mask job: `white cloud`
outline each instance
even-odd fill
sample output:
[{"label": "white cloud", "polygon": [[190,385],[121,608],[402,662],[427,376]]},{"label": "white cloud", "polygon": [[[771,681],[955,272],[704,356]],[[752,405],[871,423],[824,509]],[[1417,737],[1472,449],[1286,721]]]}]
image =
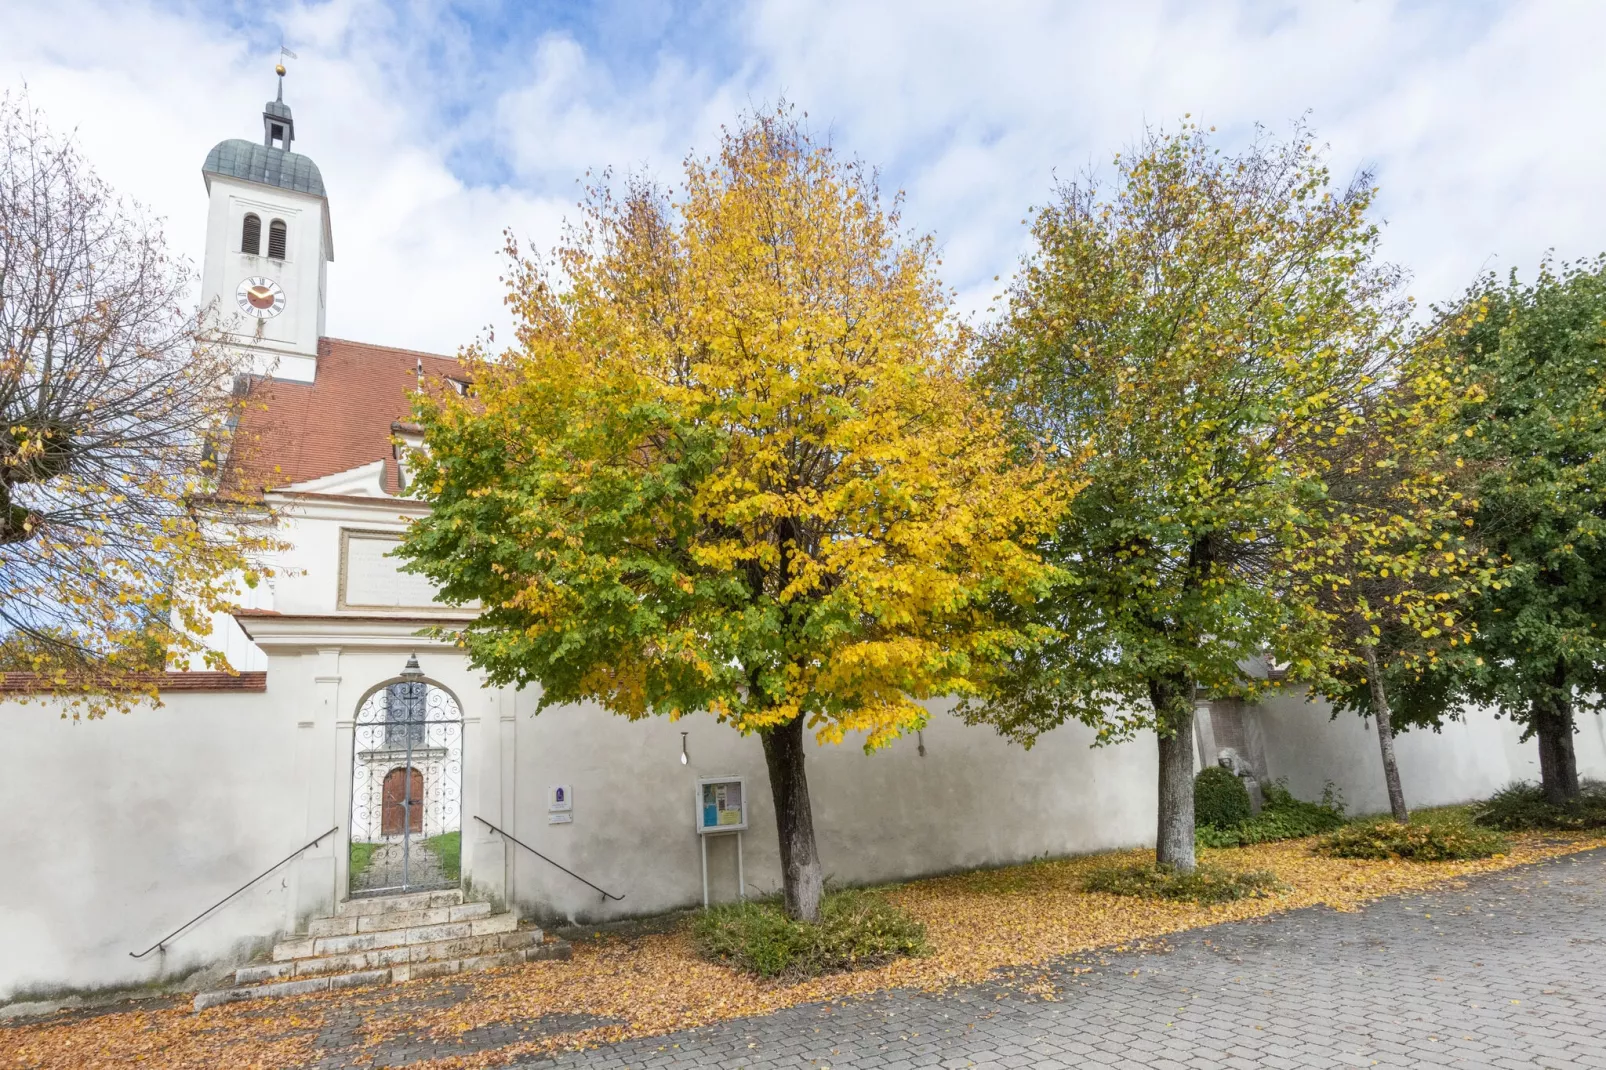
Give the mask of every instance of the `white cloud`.
[{"label": "white cloud", "polygon": [[708,87],[697,84],[686,70],[671,61],[660,64],[649,87],[632,100],[621,95],[572,38],[548,34],[535,43],[528,69],[531,81],[504,94],[497,103],[497,127],[512,165],[526,178],[564,181],[610,165],[623,170],[642,169],[657,173],[673,167],[684,149],[675,139],[676,113],[685,103],[694,106],[708,95]]},{"label": "white cloud", "polygon": [[1606,99],[1606,68],[1593,53],[1606,33],[1606,7],[1579,3],[1522,3],[1492,10],[1457,4],[1132,4],[1093,6],[1011,3],[989,5],[931,2],[899,9],[812,0],[773,0],[755,22],[754,37],[770,60],[771,77],[816,113],[834,117],[843,140],[872,159],[892,161],[910,196],[910,216],[945,239],[951,278],[977,307],[1022,248],[1021,214],[1048,195],[1056,168],[1063,177],[1106,162],[1149,122],[1173,123],[1186,112],[1236,138],[1257,120],[1281,130],[1308,110],[1341,179],[1360,167],[1376,168],[1387,254],[1416,273],[1414,291],[1432,300],[1456,294],[1485,264],[1532,266],[1549,245],[1570,258],[1606,249],[1606,214],[1598,211],[1598,188],[1606,172],[1606,142],[1596,136],[1598,103]]},{"label": "white cloud", "polygon": [[[631,78],[616,77],[620,57],[590,54],[569,31],[538,31],[501,53],[487,78],[471,32],[444,8],[337,0],[283,8],[279,24],[299,56],[286,88],[298,120],[298,148],[317,160],[330,190],[338,259],[331,269],[331,334],[448,351],[500,316],[497,255],[502,227],[550,243],[586,169],[642,169],[670,181],[688,150],[707,151],[739,109],[787,95],[844,149],[884,167],[888,182],[908,190],[907,222],[940,238],[949,277],[970,309],[982,308],[1024,247],[1023,212],[1049,195],[1053,177],[1103,165],[1148,122],[1173,122],[1186,111],[1237,139],[1258,119],[1280,129],[1308,110],[1340,177],[1366,165],[1377,170],[1388,254],[1417,273],[1415,292],[1429,300],[1454,295],[1483,266],[1531,268],[1548,246],[1569,258],[1606,249],[1606,214],[1598,210],[1606,144],[1596,133],[1606,71],[1593,52],[1606,31],[1606,6],[1538,0],[1489,9],[1456,3],[1253,4],[863,3],[844,0],[769,0],[745,11],[721,47],[690,56],[666,47],[629,58]],[[86,152],[115,185],[167,215],[175,248],[198,252],[205,209],[199,162],[218,139],[256,135],[259,108],[272,89],[270,49],[249,50],[225,20],[191,10],[105,0],[44,0],[7,13],[0,79],[29,82],[34,100],[58,127],[76,127]]]},{"label": "white cloud", "polygon": [[[298,122],[295,149],[315,159],[329,191],[337,260],[330,266],[328,329],[334,336],[449,352],[501,317],[500,230],[509,223],[547,238],[555,234],[562,204],[535,191],[512,188],[469,188],[445,164],[452,138],[398,88],[409,79],[404,57],[380,34],[387,17],[382,6],[350,2],[286,11],[286,35],[299,53],[285,90]],[[273,51],[251,53],[229,27],[150,4],[68,0],[9,13],[0,46],[0,66],[11,89],[26,81],[33,102],[58,130],[74,129],[87,157],[120,191],[165,215],[170,246],[179,254],[198,257],[204,234],[206,195],[199,168],[212,144],[229,137],[260,138],[261,108],[274,92]]]}]

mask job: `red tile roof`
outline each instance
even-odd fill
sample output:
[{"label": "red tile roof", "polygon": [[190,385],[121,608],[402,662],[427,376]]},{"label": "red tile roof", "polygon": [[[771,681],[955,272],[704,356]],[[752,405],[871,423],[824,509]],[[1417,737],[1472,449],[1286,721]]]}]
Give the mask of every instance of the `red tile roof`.
[{"label": "red tile roof", "polygon": [[[266,692],[266,671],[230,673],[219,671],[172,671],[158,674],[135,674],[133,679],[142,684],[154,681],[159,691],[166,692],[186,691],[197,692]],[[70,685],[63,687],[50,677],[28,672],[7,672],[0,675],[0,693],[13,694],[37,694],[80,690]]]},{"label": "red tile roof", "polygon": [[320,339],[316,378],[312,384],[265,378],[256,382],[237,434],[230,466],[239,482],[255,488],[275,488],[339,473],[380,460],[385,461],[384,486],[390,494],[400,490],[392,439],[392,425],[411,416],[408,394],[418,388],[420,369],[425,377],[463,379],[463,371],[456,358],[330,338]]}]

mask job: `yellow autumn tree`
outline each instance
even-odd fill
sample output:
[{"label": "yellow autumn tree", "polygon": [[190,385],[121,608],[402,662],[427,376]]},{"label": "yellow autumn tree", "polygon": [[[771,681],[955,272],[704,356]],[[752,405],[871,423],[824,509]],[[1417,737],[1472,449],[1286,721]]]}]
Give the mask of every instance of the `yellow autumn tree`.
[{"label": "yellow autumn tree", "polygon": [[1066,479],[1015,462],[998,419],[962,376],[962,352],[929,238],[903,239],[896,204],[884,208],[872,173],[815,142],[785,110],[750,117],[724,137],[718,157],[688,160],[678,198],[638,182],[616,195],[600,183],[549,264],[523,256],[510,240],[509,300],[517,325],[517,344],[494,359],[471,351],[472,395],[426,391],[416,410],[425,435],[415,487],[433,510],[410,529],[401,552],[451,600],[480,599],[485,612],[459,635],[474,663],[499,684],[540,684],[543,707],[590,698],[628,718],[706,711],[762,741],[776,810],[786,907],[794,918],[817,919],[822,883],[805,770],[805,731],[827,744],[860,732],[869,751],[924,723],[923,697],[982,693],[999,657],[1023,638],[992,609],[1027,597],[1044,569],[1029,547],[1053,521]]},{"label": "yellow autumn tree", "polygon": [[1464,332],[1453,320],[1422,332],[1384,375],[1357,383],[1337,419],[1306,421],[1300,449],[1321,477],[1320,522],[1299,526],[1284,550],[1290,598],[1314,606],[1327,634],[1328,656],[1304,674],[1310,695],[1374,718],[1392,817],[1404,823],[1409,816],[1394,746],[1395,730],[1416,723],[1439,724],[1445,709],[1409,709],[1403,723],[1396,719],[1391,681],[1404,684],[1408,693],[1432,694],[1447,687],[1446,675],[1470,658],[1475,604],[1485,591],[1501,587],[1493,560],[1478,546],[1473,529],[1476,501],[1467,494],[1475,474],[1454,453],[1464,433],[1457,421],[1463,408],[1481,403],[1484,392],[1461,372],[1449,342]]}]

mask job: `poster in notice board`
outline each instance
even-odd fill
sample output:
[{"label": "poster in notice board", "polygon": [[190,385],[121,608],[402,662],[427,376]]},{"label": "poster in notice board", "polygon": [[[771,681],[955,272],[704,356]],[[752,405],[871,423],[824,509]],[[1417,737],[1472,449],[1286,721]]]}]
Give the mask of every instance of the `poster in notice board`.
[{"label": "poster in notice board", "polygon": [[746,805],[745,778],[736,776],[700,778],[697,786],[696,827],[699,834],[746,830],[748,823]]}]

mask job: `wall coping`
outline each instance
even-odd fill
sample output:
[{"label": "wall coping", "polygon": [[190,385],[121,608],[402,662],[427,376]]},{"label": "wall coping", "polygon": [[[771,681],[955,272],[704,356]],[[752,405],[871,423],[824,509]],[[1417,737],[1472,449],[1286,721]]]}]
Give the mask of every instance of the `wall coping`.
[{"label": "wall coping", "polygon": [[[267,692],[266,671],[230,673],[223,671],[167,671],[169,672],[131,674],[127,679],[141,686],[154,683],[159,692]],[[0,694],[33,694],[74,693],[84,690],[69,681],[61,681],[47,675],[29,672],[0,672]]]}]

